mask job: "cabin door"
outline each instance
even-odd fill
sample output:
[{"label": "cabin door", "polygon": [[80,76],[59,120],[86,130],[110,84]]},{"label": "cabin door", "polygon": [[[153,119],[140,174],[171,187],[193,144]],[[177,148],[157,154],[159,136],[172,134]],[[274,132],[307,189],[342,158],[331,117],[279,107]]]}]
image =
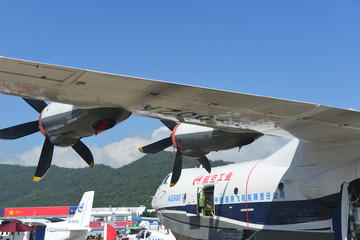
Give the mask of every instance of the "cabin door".
[{"label": "cabin door", "polygon": [[204,216],[214,216],[214,185],[208,185],[198,189],[198,215],[202,214]]}]

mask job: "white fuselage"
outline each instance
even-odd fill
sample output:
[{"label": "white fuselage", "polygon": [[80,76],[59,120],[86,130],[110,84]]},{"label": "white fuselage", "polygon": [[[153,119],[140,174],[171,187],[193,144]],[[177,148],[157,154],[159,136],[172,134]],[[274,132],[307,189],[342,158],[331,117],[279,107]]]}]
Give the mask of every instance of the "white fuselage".
[{"label": "white fuselage", "polygon": [[79,225],[70,225],[65,222],[63,223],[51,223],[46,226],[45,232],[45,236],[44,240],[55,240],[53,239],[60,240],[70,240],[68,239],[77,240],[82,240],[86,239],[87,234],[91,231],[91,229],[87,227],[83,227]]},{"label": "white fuselage", "polygon": [[342,162],[340,168],[337,161],[322,163],[322,157],[327,151],[325,147],[321,151],[317,147],[318,157],[313,157],[311,146],[295,139],[274,154],[265,159],[213,168],[210,175],[203,168],[193,169],[184,169],[179,182],[173,187],[168,186],[169,178],[160,185],[153,199],[152,205],[158,212],[162,223],[176,233],[194,238],[207,239],[214,239],[233,234],[238,235],[244,231],[274,230],[289,231],[332,231],[332,222],[336,209],[336,204],[342,184],[359,178],[360,169],[358,159],[350,159]]}]

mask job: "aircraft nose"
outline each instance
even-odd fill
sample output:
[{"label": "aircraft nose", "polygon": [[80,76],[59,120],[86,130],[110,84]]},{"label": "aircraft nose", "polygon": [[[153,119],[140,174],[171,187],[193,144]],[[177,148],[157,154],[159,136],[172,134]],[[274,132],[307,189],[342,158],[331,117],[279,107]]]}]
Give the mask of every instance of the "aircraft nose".
[{"label": "aircraft nose", "polygon": [[151,204],[153,209],[156,209],[157,203],[157,199],[155,194],[152,198],[152,200]]},{"label": "aircraft nose", "polygon": [[160,205],[163,200],[167,190],[167,188],[169,184],[169,178],[171,174],[168,174],[159,186],[156,192],[152,198],[152,208],[155,209],[159,208]]},{"label": "aircraft nose", "polygon": [[155,194],[152,198],[152,200],[151,204],[153,209],[157,209],[157,208],[159,204],[159,192],[161,188],[162,187],[159,187]]}]

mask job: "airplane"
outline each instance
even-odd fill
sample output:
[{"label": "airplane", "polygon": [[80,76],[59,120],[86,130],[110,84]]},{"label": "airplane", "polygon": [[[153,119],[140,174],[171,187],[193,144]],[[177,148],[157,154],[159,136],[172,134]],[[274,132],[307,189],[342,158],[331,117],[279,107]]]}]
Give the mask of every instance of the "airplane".
[{"label": "airplane", "polygon": [[[161,120],[172,132],[170,137],[140,148],[143,153],[153,153],[172,145],[177,149],[173,173],[167,176],[157,190],[152,203],[159,215],[161,222],[179,236],[186,239],[259,239],[266,234],[276,239],[300,238],[315,239],[355,239],[360,229],[359,171],[360,141],[360,115],[358,111],[307,103],[151,80],[74,68],[0,57],[0,93],[23,97],[32,107],[41,112],[39,120],[25,127],[17,126],[0,130],[0,139],[16,139],[41,129],[46,139],[39,165],[42,170],[40,174],[35,174],[36,180],[41,179],[50,166],[53,145],[62,147],[71,146],[76,150],[81,138],[101,133],[126,119],[132,114]],[[250,144],[263,135],[281,136],[292,139],[287,145],[265,159],[210,169],[206,153]],[[204,168],[181,170],[182,155],[189,156],[199,161]],[[88,150],[82,150],[79,155],[90,155]],[[44,101],[56,102],[45,106]]]},{"label": "airplane", "polygon": [[[68,219],[63,221],[53,222],[47,219],[21,219],[22,222],[35,226],[40,229],[40,232],[37,232],[36,239],[53,240],[81,240],[85,239],[87,235],[91,230],[89,227],[94,195],[94,191],[89,191],[84,193],[82,198],[79,204],[74,216]],[[44,235],[42,239],[42,237],[41,230],[43,230]]]}]

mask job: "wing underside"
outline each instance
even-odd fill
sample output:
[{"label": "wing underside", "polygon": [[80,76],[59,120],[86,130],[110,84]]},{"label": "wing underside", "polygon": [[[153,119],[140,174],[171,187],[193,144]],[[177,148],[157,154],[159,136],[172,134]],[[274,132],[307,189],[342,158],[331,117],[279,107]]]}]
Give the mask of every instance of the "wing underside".
[{"label": "wing underside", "polygon": [[95,107],[102,106],[123,108],[137,115],[149,117],[190,123],[238,132],[255,131],[265,134],[298,138],[309,141],[336,141],[360,138],[360,113],[356,111],[334,108],[320,105],[231,92],[158,81],[59,66],[0,57],[0,93],[49,101],[67,103],[87,107]]}]

